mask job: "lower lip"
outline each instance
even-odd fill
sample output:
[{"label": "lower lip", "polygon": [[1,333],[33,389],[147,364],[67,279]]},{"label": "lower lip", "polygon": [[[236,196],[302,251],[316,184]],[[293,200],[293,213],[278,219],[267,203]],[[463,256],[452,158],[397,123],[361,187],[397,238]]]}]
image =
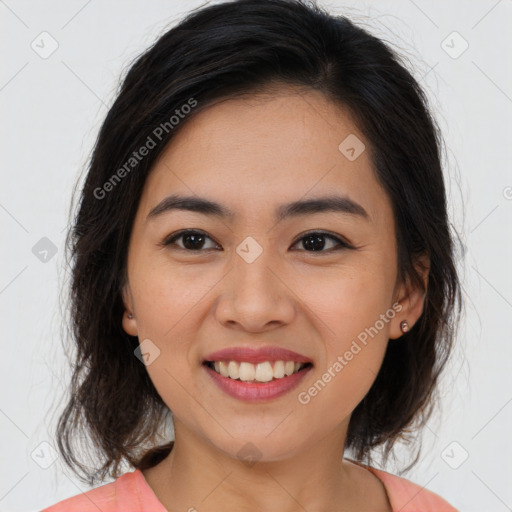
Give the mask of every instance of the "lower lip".
[{"label": "lower lip", "polygon": [[298,385],[298,383],[302,380],[312,367],[311,365],[302,370],[289,376],[267,382],[255,383],[246,382],[225,377],[209,367],[203,364],[203,366],[216,384],[225,392],[232,397],[249,402],[264,401],[276,398],[283,395]]}]

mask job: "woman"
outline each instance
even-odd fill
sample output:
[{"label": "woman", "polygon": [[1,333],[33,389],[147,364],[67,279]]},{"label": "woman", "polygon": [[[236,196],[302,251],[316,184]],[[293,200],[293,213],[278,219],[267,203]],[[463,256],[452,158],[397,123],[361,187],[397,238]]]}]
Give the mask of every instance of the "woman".
[{"label": "woman", "polygon": [[[233,510],[296,511],[454,511],[448,501],[408,480],[372,467],[372,449],[383,448],[385,461],[400,438],[408,440],[430,415],[437,397],[437,382],[451,352],[460,305],[460,287],[455,265],[440,158],[441,138],[422,89],[388,46],[344,17],[334,17],[315,5],[289,0],[241,0],[201,8],[166,33],[133,64],[101,128],[80,199],[79,209],[69,238],[73,267],[70,311],[77,353],[70,400],[58,424],[58,446],[67,464],[91,486],[109,475],[117,480],[49,507],[46,512],[95,510],[110,511]],[[72,441],[84,430],[96,449],[92,467],[80,461]],[[124,463],[134,471],[121,472]]]}]

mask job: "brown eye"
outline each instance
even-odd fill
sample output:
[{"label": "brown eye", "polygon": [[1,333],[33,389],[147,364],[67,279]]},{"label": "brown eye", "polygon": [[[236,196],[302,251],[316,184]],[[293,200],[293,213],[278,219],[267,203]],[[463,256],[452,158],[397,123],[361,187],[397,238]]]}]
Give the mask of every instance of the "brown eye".
[{"label": "brown eye", "polygon": [[[196,230],[183,230],[168,237],[162,244],[166,247],[174,245],[177,249],[190,252],[201,252],[221,248],[206,233]],[[302,247],[305,252],[329,253],[337,250],[353,248],[351,245],[339,237],[326,232],[313,231],[308,233],[295,242],[294,247],[302,242]],[[208,240],[214,244],[210,247],[205,247]],[[180,240],[180,244],[176,243]]]},{"label": "brown eye", "polygon": [[[310,232],[301,237],[294,245],[296,245],[301,242],[307,253],[308,252],[331,252],[334,250],[338,250],[341,248],[351,248],[350,245],[340,238],[325,232]],[[328,246],[327,239],[335,242],[334,247],[328,247],[328,251],[323,249]]]},{"label": "brown eye", "polygon": [[182,239],[182,246],[177,245],[179,249],[190,251],[200,251],[204,249],[209,250],[218,246],[214,243],[215,247],[205,248],[204,247],[206,240],[212,240],[206,234],[200,231],[190,230],[186,230],[178,233],[165,240],[163,246],[176,245],[175,241]]}]

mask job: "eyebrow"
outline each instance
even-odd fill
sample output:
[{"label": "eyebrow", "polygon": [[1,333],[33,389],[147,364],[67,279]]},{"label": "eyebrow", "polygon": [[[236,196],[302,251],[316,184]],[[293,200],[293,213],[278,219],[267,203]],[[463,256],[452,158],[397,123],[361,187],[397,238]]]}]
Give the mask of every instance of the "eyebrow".
[{"label": "eyebrow", "polygon": [[[360,204],[345,196],[330,195],[330,196],[295,201],[287,204],[280,205],[276,210],[274,215],[276,220],[280,221],[288,218],[311,214],[327,212],[337,212],[362,218],[366,220],[370,220],[370,216]],[[147,216],[147,220],[154,219],[165,213],[175,210],[180,210],[189,211],[231,220],[236,217],[235,213],[228,208],[216,202],[195,196],[183,196],[174,194],[165,198],[152,209]]]}]

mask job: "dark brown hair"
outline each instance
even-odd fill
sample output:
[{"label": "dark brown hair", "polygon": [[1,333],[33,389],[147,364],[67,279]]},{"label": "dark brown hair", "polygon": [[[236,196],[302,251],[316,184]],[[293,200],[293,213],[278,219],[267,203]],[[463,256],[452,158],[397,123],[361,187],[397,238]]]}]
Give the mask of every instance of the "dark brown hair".
[{"label": "dark brown hair", "polygon": [[[294,85],[323,92],[328,99],[350,111],[369,144],[368,150],[378,179],[392,201],[397,235],[399,280],[423,286],[417,267],[419,255],[427,254],[431,260],[424,310],[417,323],[399,341],[389,343],[380,372],[366,396],[352,413],[345,447],[352,450],[356,459],[371,462],[371,449],[384,446],[386,459],[397,439],[405,439],[429,419],[436,397],[438,380],[451,352],[461,308],[461,290],[455,264],[454,240],[449,223],[441,161],[442,139],[429,108],[426,95],[396,53],[381,40],[342,16],[330,15],[313,2],[286,0],[240,0],[203,7],[166,32],[132,64],[101,127],[92,153],[74,220],[66,241],[71,275],[69,302],[70,328],[75,350],[70,397],[57,425],[58,447],[66,463],[81,480],[93,485],[108,475],[117,479],[122,463],[143,469],[155,465],[172,450],[172,441],[160,445],[157,440],[171,413],[150,380],[145,366],[133,355],[139,340],[125,333],[121,323],[124,307],[120,293],[125,282],[128,243],[143,187],[155,162],[175,133],[193,116],[216,101],[263,90],[268,84]],[[92,468],[80,461],[72,441],[82,441],[85,433],[95,448]],[[133,153],[146,144],[150,135],[157,145],[134,164]],[[172,115],[180,117],[178,122],[170,121]]]}]

